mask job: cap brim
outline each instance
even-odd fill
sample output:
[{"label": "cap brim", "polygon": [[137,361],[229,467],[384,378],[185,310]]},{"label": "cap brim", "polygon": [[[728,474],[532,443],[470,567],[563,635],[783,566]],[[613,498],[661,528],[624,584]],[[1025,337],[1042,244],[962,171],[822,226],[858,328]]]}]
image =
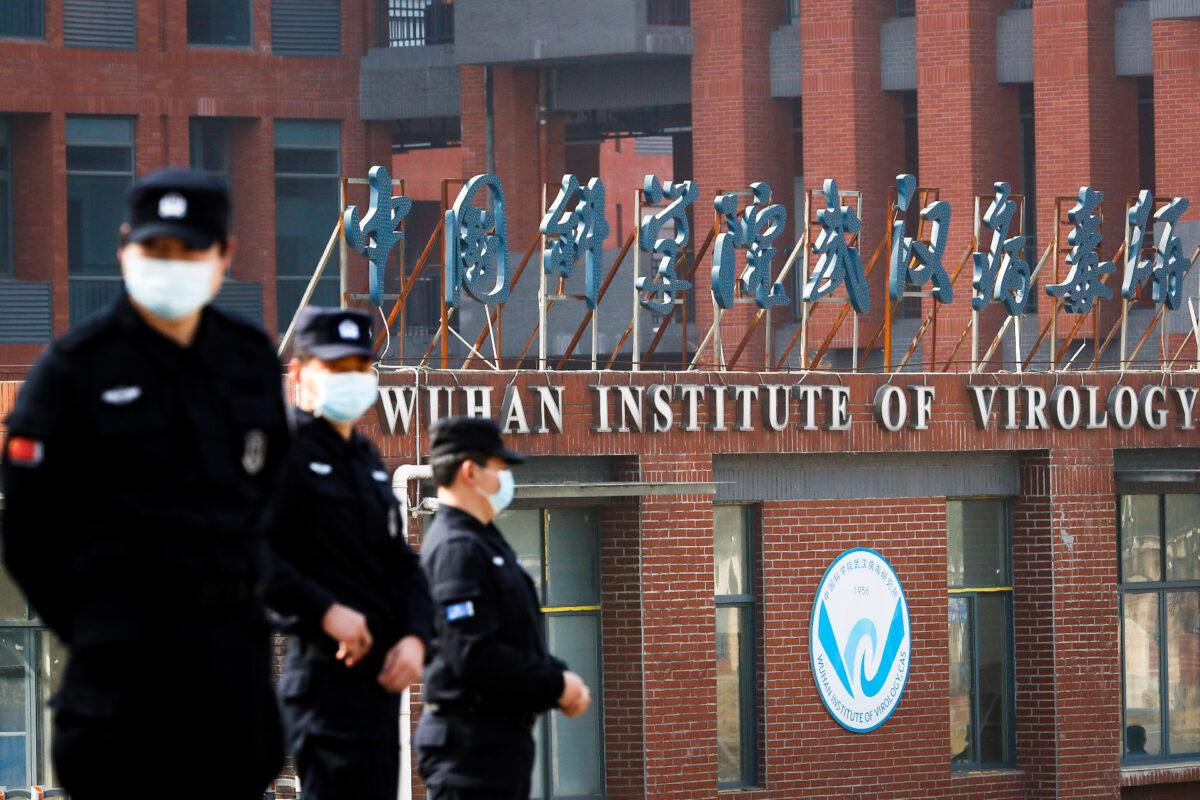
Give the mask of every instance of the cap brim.
[{"label": "cap brim", "polygon": [[374,354],[373,349],[359,345],[358,344],[325,344],[312,346],[306,351],[311,355],[323,361],[330,361],[351,356],[360,356],[372,358]]},{"label": "cap brim", "polygon": [[503,448],[491,455],[501,458],[510,464],[521,464],[527,461],[527,456],[523,454]]},{"label": "cap brim", "polygon": [[157,221],[140,225],[129,232],[128,241],[140,243],[156,237],[180,239],[189,249],[205,250],[212,246],[216,241],[213,237],[199,231],[192,227],[181,222],[165,221]]}]

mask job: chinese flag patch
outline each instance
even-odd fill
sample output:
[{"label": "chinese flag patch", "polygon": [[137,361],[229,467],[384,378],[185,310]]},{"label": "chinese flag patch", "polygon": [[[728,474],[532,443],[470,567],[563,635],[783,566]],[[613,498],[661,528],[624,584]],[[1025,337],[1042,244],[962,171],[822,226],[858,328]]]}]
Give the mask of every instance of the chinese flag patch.
[{"label": "chinese flag patch", "polygon": [[11,464],[25,466],[39,466],[43,459],[43,445],[41,441],[19,436],[12,436],[7,443],[7,458]]}]

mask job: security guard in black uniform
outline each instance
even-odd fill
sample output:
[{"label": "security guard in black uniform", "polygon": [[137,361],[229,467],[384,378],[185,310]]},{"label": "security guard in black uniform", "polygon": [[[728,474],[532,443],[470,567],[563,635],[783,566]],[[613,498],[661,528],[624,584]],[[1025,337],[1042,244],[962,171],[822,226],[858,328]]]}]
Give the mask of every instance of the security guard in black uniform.
[{"label": "security guard in black uniform", "polygon": [[268,600],[278,611],[297,617],[297,632],[278,688],[283,717],[304,797],[314,800],[394,800],[398,795],[400,692],[420,679],[426,643],[432,636],[432,608],[418,560],[402,538],[399,507],[386,470],[374,445],[354,428],[354,423],[375,403],[378,382],[372,367],[371,318],[362,310],[309,308],[297,319],[295,352],[288,369],[299,394],[295,440],[287,458],[271,516],[272,539],[277,550],[302,576],[286,575],[283,588],[273,582]]},{"label": "security guard in black uniform", "polygon": [[525,457],[504,447],[498,426],[491,420],[459,417],[441,420],[434,428],[430,456],[440,505],[422,545],[421,560],[435,605],[435,641],[423,688],[424,711],[414,741],[430,800],[528,800],[535,752],[531,731],[538,714],[556,706],[571,718],[586,712],[591,694],[581,678],[548,653],[536,589],[492,520],[511,503],[515,487],[508,465],[523,462]]},{"label": "security guard in black uniform", "polygon": [[[230,265],[234,244],[228,233],[229,199],[223,182],[199,172],[163,169],[136,182],[129,193],[118,255],[126,289],[112,305],[53,344],[31,372],[10,415],[2,465],[6,506],[3,521],[4,560],[39,615],[68,646],[69,660],[54,707],[52,756],[61,782],[75,800],[121,798],[259,798],[282,764],[282,736],[270,679],[270,638],[261,594],[270,559],[261,525],[288,438],[279,364],[266,333],[209,305]],[[180,777],[194,770],[199,780]]]}]

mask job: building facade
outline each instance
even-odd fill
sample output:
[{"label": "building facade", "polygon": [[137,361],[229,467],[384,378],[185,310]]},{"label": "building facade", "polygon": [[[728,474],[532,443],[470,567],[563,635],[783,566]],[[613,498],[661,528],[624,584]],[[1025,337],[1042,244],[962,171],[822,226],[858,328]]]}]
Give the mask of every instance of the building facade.
[{"label": "building facade", "polygon": [[[136,175],[173,163],[222,173],[232,186],[238,255],[218,302],[282,334],[320,262],[313,302],[366,304],[367,263],[337,238],[344,204],[365,204],[367,168],[386,164],[413,205],[383,287],[380,402],[365,423],[392,468],[424,461],[430,422],[451,412],[493,415],[534,458],[518,475],[518,503],[500,523],[542,595],[551,646],[594,686],[595,710],[577,721],[551,715],[537,727],[536,797],[585,798],[1180,798],[1200,795],[1200,456],[1196,269],[1182,279],[1177,309],[1144,293],[1073,315],[1043,289],[1067,278],[1068,210],[1084,185],[1103,192],[1100,256],[1124,269],[1125,216],[1141,190],[1200,201],[1200,124],[1188,106],[1200,93],[1200,2],[1092,0],[587,0],[378,0],[192,0],[176,3],[15,0],[0,7],[0,421],[42,348],[121,291],[115,253],[121,194]],[[65,658],[8,581],[0,589],[0,786],[53,785],[44,706]],[[904,590],[902,658],[877,620],[843,653],[847,692],[867,693],[886,662],[907,665],[885,715],[862,725],[835,699],[820,627],[827,569],[856,547],[876,552]],[[443,308],[445,215],[468,178],[488,172],[503,184],[511,299],[501,308],[466,300],[450,314]],[[718,313],[707,280],[723,216],[707,216],[715,197],[735,191],[740,211],[753,182],[767,182],[786,214],[771,267],[789,301],[761,310],[748,298]],[[539,299],[540,226],[566,173],[605,182],[601,293],[594,310],[579,301],[583,268]],[[695,286],[667,311],[646,309],[633,286],[654,258],[636,234],[649,207],[644,175],[698,186],[679,272]],[[988,251],[986,213],[999,181],[1009,183],[1025,261],[1043,267],[1023,316],[1008,319],[997,303],[972,314],[972,255]],[[835,179],[861,223],[856,245],[874,301],[869,310],[801,300],[814,269],[824,180]],[[894,222],[929,243],[919,207],[940,199],[954,209],[943,257],[957,300],[946,304],[914,285],[893,303],[887,294]],[[414,511],[408,533],[418,546],[432,487],[399,485]],[[907,216],[894,204],[897,174],[916,175],[919,200]],[[1173,227],[1185,256],[1200,242],[1194,206]],[[1145,258],[1167,252],[1161,226],[1146,235]],[[832,643],[852,634],[833,622]]]}]

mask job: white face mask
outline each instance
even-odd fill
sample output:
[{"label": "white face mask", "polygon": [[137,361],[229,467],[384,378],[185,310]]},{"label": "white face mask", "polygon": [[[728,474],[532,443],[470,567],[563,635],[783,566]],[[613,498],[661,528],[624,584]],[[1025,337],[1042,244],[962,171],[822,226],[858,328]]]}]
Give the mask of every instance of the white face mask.
[{"label": "white face mask", "polygon": [[378,377],[374,370],[366,372],[355,371],[335,373],[325,372],[313,372],[313,381],[315,388],[314,414],[339,423],[354,423],[374,404],[377,395]]},{"label": "white face mask", "polygon": [[496,470],[499,481],[499,485],[497,491],[493,493],[487,493],[475,486],[475,490],[486,498],[496,515],[502,514],[511,504],[515,495],[515,479],[510,469]]},{"label": "white face mask", "polygon": [[209,303],[213,296],[213,282],[220,263],[215,260],[203,260],[199,261],[159,259],[129,254],[123,258],[126,291],[135,302],[153,315],[170,320],[179,319],[197,311]]}]

